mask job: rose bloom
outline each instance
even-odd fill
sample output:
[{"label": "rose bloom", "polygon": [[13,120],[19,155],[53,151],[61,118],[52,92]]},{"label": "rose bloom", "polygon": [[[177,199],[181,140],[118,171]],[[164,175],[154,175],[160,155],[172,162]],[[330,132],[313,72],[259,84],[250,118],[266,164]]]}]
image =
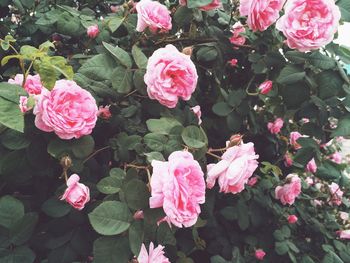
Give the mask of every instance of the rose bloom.
[{"label": "rose bloom", "polygon": [[154,244],[151,242],[149,246],[149,252],[147,252],[147,250],[144,244],[142,244],[141,248],[140,253],[137,259],[138,263],[170,263],[169,259],[168,258],[164,256],[164,246],[159,245],[155,248],[154,249]]},{"label": "rose bloom", "polygon": [[150,32],[156,33],[158,29],[162,32],[166,32],[172,29],[172,25],[170,13],[167,7],[156,1],[146,0],[142,0],[136,4],[137,16],[138,17],[136,30],[139,32],[143,32],[147,27],[152,31]]},{"label": "rose bloom", "polygon": [[[36,95],[41,94],[41,92],[43,88],[40,77],[37,73],[36,75],[28,75],[26,79],[26,81],[24,85],[24,89],[26,90],[29,95]],[[13,78],[15,79],[10,79],[9,78],[8,83],[22,86],[23,80],[23,74],[18,74]]]},{"label": "rose bloom", "polygon": [[248,180],[247,185],[253,187],[258,181],[258,177],[254,176],[255,177],[252,177]]},{"label": "rose bloom", "polygon": [[283,205],[287,204],[291,205],[295,202],[295,198],[301,193],[301,181],[297,174],[289,174],[286,178],[289,182],[285,184],[282,186],[277,186],[275,190],[275,197],[280,200]]},{"label": "rose bloom", "polygon": [[25,96],[20,96],[19,103],[19,107],[22,113],[24,113],[32,109],[31,107],[28,107],[28,98]]},{"label": "rose bloom", "polygon": [[210,190],[215,184],[216,179],[220,187],[220,192],[236,194],[244,190],[244,187],[250,177],[251,177],[258,166],[258,160],[259,156],[255,154],[254,145],[251,141],[250,143],[238,145],[228,148],[222,156],[222,160],[215,164],[208,164],[207,168],[208,172],[207,179],[207,186]]},{"label": "rose bloom", "polygon": [[342,201],[343,192],[340,188],[338,184],[334,182],[332,182],[330,186],[329,184],[330,195],[331,195],[330,203],[337,206],[341,205]]},{"label": "rose bloom", "polygon": [[236,59],[232,59],[229,61],[227,62],[231,65],[229,66],[236,67],[238,63],[238,60]]},{"label": "rose bloom", "polygon": [[279,118],[277,118],[273,123],[271,122],[268,123],[267,127],[270,132],[270,133],[275,134],[279,133],[284,124],[283,119]]},{"label": "rose bloom", "polygon": [[[199,9],[203,11],[207,11],[215,9],[220,8],[222,5],[220,0],[213,0],[211,3],[205,6],[200,7]],[[180,5],[186,6],[187,4],[187,0],[179,0]]]},{"label": "rose bloom", "polygon": [[337,231],[337,233],[339,237],[339,238],[344,239],[350,239],[350,229],[348,230],[343,230]]},{"label": "rose bloom", "polygon": [[307,177],[305,180],[306,183],[310,186],[314,184],[314,181],[311,177]]},{"label": "rose bloom", "polygon": [[263,260],[266,254],[262,249],[257,249],[255,252],[255,258],[259,260]]},{"label": "rose bloom", "polygon": [[340,220],[341,218],[344,222],[345,221],[349,220],[349,213],[341,211],[339,213]]},{"label": "rose bloom", "polygon": [[272,89],[273,83],[272,81],[268,80],[260,84],[260,86],[258,88],[259,92],[264,95],[268,94]]},{"label": "rose bloom", "polygon": [[293,162],[292,157],[291,159],[290,153],[287,152],[284,157],[284,164],[287,168],[288,167],[292,166]]},{"label": "rose bloom", "polygon": [[250,29],[254,31],[263,31],[267,29],[271,25],[279,18],[279,13],[282,8],[284,4],[285,0],[240,0],[240,4],[239,11],[242,16],[247,16],[247,23]]},{"label": "rose bloom", "polygon": [[62,200],[64,200],[76,209],[81,210],[82,210],[87,202],[89,202],[90,198],[90,192],[88,187],[81,183],[79,183],[80,177],[76,174],[72,174],[67,181],[67,188],[64,193],[61,199]]},{"label": "rose bloom", "polygon": [[155,51],[148,61],[146,73],[144,79],[147,86],[147,91],[150,98],[158,100],[163,105],[169,108],[174,108],[178,102],[178,99],[181,98],[186,101],[190,99],[192,94],[195,90],[197,83],[198,75],[194,64],[191,60],[190,57],[178,51],[174,45],[168,45],[164,48],[161,48]]},{"label": "rose bloom", "polygon": [[296,150],[301,148],[301,147],[297,142],[297,141],[300,137],[304,137],[298,132],[291,132],[290,135],[290,143],[293,147],[295,150],[296,148]]},{"label": "rose bloom", "polygon": [[110,118],[111,118],[112,115],[109,109],[110,107],[110,105],[106,105],[108,106],[99,106],[98,111],[98,113],[97,113],[100,118],[107,120]]},{"label": "rose bloom", "polygon": [[297,222],[298,221],[298,217],[295,215],[289,215],[287,219],[289,224],[293,224]]},{"label": "rose bloom", "polygon": [[296,49],[302,52],[318,49],[321,47],[326,45],[332,41],[339,25],[339,21],[341,17],[340,10],[336,5],[334,0],[288,0],[285,9],[285,14],[277,21],[276,28],[283,32],[283,33],[287,39],[286,44],[292,49]]},{"label": "rose bloom", "polygon": [[[245,37],[241,35],[241,33],[245,33],[245,29],[243,25],[238,20],[233,26],[231,30],[232,34],[232,35],[230,38],[230,42],[236,46],[241,46],[245,44],[246,40],[246,38]],[[238,47],[233,47],[236,49],[238,49]]]},{"label": "rose bloom", "polygon": [[150,183],[151,187],[150,208],[157,208],[162,207],[169,221],[176,226],[180,227],[184,226],[189,227],[195,224],[201,211],[199,204],[203,204],[205,201],[205,186],[204,175],[198,162],[193,158],[192,154],[186,151],[176,151],[169,155],[168,161],[152,161],[153,172]]},{"label": "rose bloom", "polygon": [[197,105],[191,108],[191,109],[196,116],[197,116],[198,120],[198,125],[201,125],[202,122],[201,117],[201,109],[199,105]]},{"label": "rose bloom", "polygon": [[313,173],[316,173],[317,169],[317,165],[313,157],[308,163],[306,166],[306,171]]},{"label": "rose bloom", "polygon": [[342,157],[340,153],[338,152],[333,153],[330,157],[330,161],[331,159],[334,163],[341,164],[342,162]]},{"label": "rose bloom", "polygon": [[88,37],[92,38],[96,38],[99,33],[99,30],[98,25],[91,25],[93,26],[89,26],[87,29],[87,33]]},{"label": "rose bloom", "polygon": [[35,120],[35,124],[38,129],[48,132],[54,132],[62,139],[80,138],[81,136],[90,134],[96,123],[98,110],[95,100],[90,93],[79,86],[73,81],[69,80],[59,80],[56,83],[52,91],[44,89],[35,106],[33,112],[36,116]]}]

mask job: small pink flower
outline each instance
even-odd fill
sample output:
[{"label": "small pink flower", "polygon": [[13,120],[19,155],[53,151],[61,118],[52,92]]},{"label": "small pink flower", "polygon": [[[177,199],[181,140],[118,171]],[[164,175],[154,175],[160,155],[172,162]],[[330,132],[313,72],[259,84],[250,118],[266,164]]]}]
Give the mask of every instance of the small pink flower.
[{"label": "small pink flower", "polygon": [[343,230],[337,231],[337,236],[338,234],[339,238],[344,239],[350,239],[350,229],[348,230]]},{"label": "small pink flower", "polygon": [[330,203],[337,206],[341,205],[342,201],[343,192],[340,188],[338,184],[334,182],[332,182],[330,186],[329,184],[330,195],[331,195]]},{"label": "small pink flower", "polygon": [[149,246],[149,252],[147,252],[147,250],[144,244],[142,244],[140,253],[137,259],[138,263],[170,263],[169,259],[164,255],[164,246],[159,245],[155,248],[154,249],[154,244],[151,242]]},{"label": "small pink flower", "polygon": [[273,123],[271,122],[268,123],[267,127],[270,132],[270,133],[275,134],[279,133],[284,124],[283,119],[279,118],[277,118]]},{"label": "small pink flower", "polygon": [[[35,75],[28,75],[26,79],[26,81],[24,85],[24,89],[26,90],[29,95],[36,95],[41,94],[42,89],[44,88],[41,82],[40,76],[37,74]],[[14,79],[10,79],[9,78],[8,83],[22,86],[23,80],[23,75],[21,74],[17,74]]]},{"label": "small pink flower", "polygon": [[321,47],[326,45],[332,41],[338,28],[341,15],[340,11],[334,0],[290,0],[286,3],[284,15],[277,21],[276,28],[283,32],[283,33],[287,39],[287,45],[292,49],[296,49],[302,52],[318,49]]},{"label": "small pink flower", "polygon": [[158,29],[162,32],[168,32],[172,27],[170,12],[167,7],[156,1],[146,0],[142,0],[136,4],[137,16],[138,17],[136,30],[139,32],[143,32],[147,27],[152,31],[150,32],[156,33]]},{"label": "small pink flower", "polygon": [[190,99],[193,92],[195,91],[198,77],[195,65],[191,60],[190,57],[178,51],[176,47],[172,45],[166,45],[168,46],[156,50],[148,60],[147,69],[144,78],[147,88],[148,96],[152,99],[156,99],[163,105],[169,108],[175,108],[179,99],[180,98],[186,101]]},{"label": "small pink flower", "polygon": [[90,198],[90,192],[88,187],[81,183],[79,183],[80,177],[76,174],[72,174],[67,181],[67,188],[64,193],[61,199],[62,200],[64,200],[76,209],[81,210],[82,210],[87,202],[89,202]]},{"label": "small pink flower", "polygon": [[290,153],[287,152],[284,157],[284,164],[287,168],[288,167],[292,166],[293,162],[292,158],[291,157]]},{"label": "small pink flower", "polygon": [[[215,9],[220,8],[222,5],[220,0],[211,0],[213,1],[209,4],[205,6],[198,8],[203,11],[207,11]],[[187,4],[187,0],[179,0],[180,5],[186,6]]]},{"label": "small pink flower", "polygon": [[315,200],[311,200],[311,205],[315,207],[322,206],[323,205],[323,201],[322,200],[314,199]]},{"label": "small pink flower", "polygon": [[150,183],[151,187],[150,208],[157,208],[162,207],[166,215],[166,220],[181,228],[182,226],[189,227],[195,224],[201,210],[199,205],[205,203],[205,184],[203,172],[198,162],[194,159],[192,154],[186,151],[176,151],[169,155],[168,161],[152,161],[153,172]]},{"label": "small pink flower", "polygon": [[263,260],[266,254],[262,249],[257,249],[255,252],[255,258],[261,261]]},{"label": "small pink flower", "polygon": [[298,217],[295,215],[289,215],[287,219],[289,224],[293,224],[297,222],[298,221]]},{"label": "small pink flower", "polygon": [[310,177],[307,177],[305,180],[306,183],[310,186],[312,186],[314,184],[314,180]]},{"label": "small pink flower", "polygon": [[283,205],[287,204],[291,205],[295,202],[295,198],[299,196],[301,192],[301,181],[297,174],[289,174],[286,178],[289,182],[285,184],[282,186],[277,186],[275,190],[275,197],[280,200]]},{"label": "small pink flower", "polygon": [[247,185],[253,187],[258,181],[258,177],[254,176],[255,177],[252,177],[248,180]]},{"label": "small pink flower", "polygon": [[144,214],[142,210],[138,210],[134,213],[133,218],[135,220],[139,220],[144,219]]},{"label": "small pink flower", "polygon": [[236,67],[238,63],[238,60],[236,59],[232,59],[229,61],[227,62],[231,65],[229,66]]},{"label": "small pink flower", "polygon": [[268,94],[272,89],[273,83],[272,81],[268,80],[266,81],[261,84],[260,85],[258,88],[259,92],[264,95]]},{"label": "small pink flower", "polygon": [[296,150],[301,148],[300,144],[297,143],[297,140],[302,137],[304,137],[298,132],[291,132],[290,135],[290,145],[292,145],[295,150],[296,148]]},{"label": "small pink flower", "polygon": [[330,156],[330,161],[331,159],[334,163],[341,164],[342,162],[342,157],[340,153],[338,152],[336,152],[331,155]]},{"label": "small pink flower", "polygon": [[191,109],[196,116],[197,116],[198,120],[198,125],[201,125],[202,122],[201,117],[201,109],[199,105],[197,105],[191,108]]},{"label": "small pink flower", "polygon": [[254,145],[251,141],[250,143],[238,145],[228,148],[222,156],[222,160],[215,164],[208,164],[207,169],[208,173],[207,178],[207,186],[210,190],[215,184],[217,179],[220,187],[220,192],[236,194],[244,190],[245,185],[248,181],[251,176],[258,166],[258,162],[257,160],[259,156],[255,154]]},{"label": "small pink flower", "polygon": [[349,213],[341,211],[339,213],[340,218],[344,221],[350,220],[349,219]]},{"label": "small pink flower", "polygon": [[309,123],[311,121],[307,118],[302,118],[301,121],[303,124]]},{"label": "small pink flower", "polygon": [[32,107],[28,107],[28,97],[24,96],[20,96],[19,105],[19,107],[22,113],[24,113],[32,109]]},{"label": "small pink flower", "polygon": [[230,42],[236,46],[233,48],[238,49],[240,45],[241,46],[245,44],[246,40],[246,38],[242,35],[240,34],[245,33],[245,29],[243,25],[239,22],[236,22],[233,26],[231,30],[232,34],[232,35],[230,38]]},{"label": "small pink flower", "polygon": [[306,166],[306,170],[309,172],[314,173],[316,173],[317,169],[317,165],[313,157]]},{"label": "small pink flower", "polygon": [[282,8],[284,4],[285,0],[240,0],[240,4],[239,11],[242,16],[247,16],[247,23],[250,29],[254,31],[263,31],[267,29],[271,25],[279,18],[279,13]]},{"label": "small pink flower", "polygon": [[109,109],[110,107],[110,105],[105,105],[107,106],[99,106],[98,112],[97,115],[101,118],[107,120],[110,118],[111,118],[112,115]]},{"label": "small pink flower", "polygon": [[99,30],[98,25],[91,25],[93,26],[89,26],[87,29],[87,33],[88,37],[92,38],[96,38],[99,33]]},{"label": "small pink flower", "polygon": [[116,13],[119,9],[120,11],[120,6],[115,5],[111,5],[110,8],[112,13]]}]

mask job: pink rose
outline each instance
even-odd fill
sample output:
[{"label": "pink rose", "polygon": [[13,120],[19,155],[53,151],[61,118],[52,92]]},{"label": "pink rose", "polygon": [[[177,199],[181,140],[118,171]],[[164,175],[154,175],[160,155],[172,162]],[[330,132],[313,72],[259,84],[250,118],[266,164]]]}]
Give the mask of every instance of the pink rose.
[{"label": "pink rose", "polygon": [[28,98],[25,96],[20,96],[19,105],[19,107],[22,113],[24,113],[32,109],[32,107],[28,107]]},{"label": "pink rose", "polygon": [[[37,73],[36,75],[28,75],[26,79],[26,81],[24,85],[24,89],[26,90],[29,95],[36,95],[41,94],[41,92],[43,88],[40,77]],[[9,78],[8,83],[22,86],[23,80],[23,75],[21,74],[17,74],[14,79],[10,79]]]},{"label": "pink rose", "polygon": [[270,132],[270,133],[275,134],[279,133],[281,129],[282,128],[284,123],[282,119],[281,118],[277,118],[273,123],[271,122],[268,123],[267,127]]},{"label": "pink rose", "polygon": [[258,177],[254,176],[255,177],[252,177],[248,180],[247,185],[253,187],[258,181]]},{"label": "pink rose", "polygon": [[52,91],[44,89],[35,106],[33,112],[36,116],[35,120],[35,124],[38,129],[48,132],[54,131],[61,139],[65,139],[80,138],[81,136],[90,134],[95,126],[98,112],[96,102],[90,93],[79,86],[73,81],[69,80],[59,80],[56,83]]},{"label": "pink rose", "polygon": [[107,120],[110,118],[111,118],[112,115],[109,109],[110,107],[110,105],[106,105],[108,106],[99,106],[97,115],[101,118]]},{"label": "pink rose", "polygon": [[332,182],[330,186],[329,184],[330,195],[331,195],[330,203],[337,206],[341,205],[342,202],[343,192],[340,188],[338,184],[334,182]]},{"label": "pink rose", "polygon": [[112,13],[116,13],[119,9],[120,11],[120,6],[116,5],[111,5],[110,8]]},{"label": "pink rose", "polygon": [[306,166],[306,171],[313,173],[316,173],[317,169],[317,165],[313,157],[308,163]]},{"label": "pink rose", "polygon": [[208,172],[207,179],[207,186],[210,190],[215,184],[216,179],[220,187],[220,192],[236,194],[244,190],[244,187],[250,177],[251,177],[258,166],[258,160],[259,156],[255,154],[254,145],[251,141],[250,143],[238,145],[228,148],[222,156],[222,160],[215,164],[208,164],[207,168]]},{"label": "pink rose", "polygon": [[205,201],[205,183],[202,170],[198,162],[194,160],[192,154],[186,151],[175,151],[169,156],[168,161],[152,161],[153,173],[151,180],[151,188],[150,207],[153,208],[163,207],[165,213],[168,220],[173,224],[179,227],[189,227],[195,224],[201,210],[199,204],[203,204]]},{"label": "pink rose", "polygon": [[156,33],[158,29],[162,32],[166,32],[171,30],[172,26],[170,12],[167,7],[163,5],[156,1],[146,0],[142,0],[136,4],[137,15],[138,17],[136,30],[139,32],[143,32],[147,27],[152,31],[150,32]]},{"label": "pink rose", "polygon": [[275,197],[280,200],[283,205],[287,204],[291,205],[295,202],[295,198],[301,193],[301,181],[297,174],[290,174],[286,177],[289,182],[285,184],[282,186],[277,186],[275,190]]},{"label": "pink rose", "polygon": [[240,4],[239,11],[242,16],[247,16],[247,23],[250,29],[254,31],[263,31],[267,29],[271,25],[279,18],[279,13],[282,8],[284,4],[285,0],[240,0]]},{"label": "pink rose", "polygon": [[310,177],[307,177],[305,180],[306,184],[309,184],[307,185],[312,186],[314,184],[314,180]]},{"label": "pink rose", "polygon": [[297,49],[302,52],[318,49],[321,47],[326,45],[332,41],[337,30],[341,16],[339,8],[335,4],[335,0],[288,0],[285,9],[285,14],[277,21],[276,28],[283,32],[283,33],[287,39],[287,45],[292,49]]},{"label": "pink rose", "polygon": [[81,210],[83,209],[85,205],[90,199],[90,195],[89,188],[83,184],[79,183],[80,177],[76,174],[72,174],[67,181],[67,188],[64,193],[61,199],[62,200],[64,200],[76,209]]},{"label": "pink rose", "polygon": [[284,157],[284,164],[287,168],[288,167],[292,166],[293,162],[292,157],[291,159],[290,153],[287,152]]},{"label": "pink rose", "polygon": [[291,132],[290,135],[290,143],[293,147],[295,150],[296,148],[296,150],[301,148],[300,144],[297,143],[297,141],[300,137],[304,137],[298,132]]},{"label": "pink rose", "polygon": [[99,30],[98,25],[91,25],[93,26],[89,26],[87,29],[87,33],[88,37],[92,38],[96,38],[99,33]]},{"label": "pink rose", "polygon": [[341,211],[339,212],[340,220],[341,218],[344,222],[345,221],[349,220],[349,213]]},{"label": "pink rose", "polygon": [[158,245],[158,247],[154,248],[154,244],[151,242],[149,246],[149,252],[147,252],[147,250],[144,244],[142,244],[140,253],[137,259],[138,263],[170,263],[169,259],[165,256],[164,255],[164,246]]},{"label": "pink rose", "polygon": [[[222,5],[220,0],[213,0],[211,3],[205,6],[200,7],[199,9],[203,11],[207,11],[215,9],[220,8]],[[186,6],[187,4],[187,0],[179,0],[180,5]]]},{"label": "pink rose", "polygon": [[255,252],[255,258],[261,261],[262,260],[263,260],[266,254],[262,249],[257,249]]},{"label": "pink rose", "polygon": [[230,38],[230,42],[236,46],[235,49],[239,49],[238,48],[237,46],[241,46],[245,44],[246,40],[246,38],[240,34],[245,33],[245,29],[243,25],[239,22],[236,22],[233,26],[231,30],[232,34],[232,35]]},{"label": "pink rose", "polygon": [[196,116],[197,116],[198,120],[198,125],[201,125],[202,122],[201,117],[201,109],[199,105],[197,105],[191,108],[191,109]]},{"label": "pink rose", "polygon": [[272,81],[268,80],[260,84],[260,86],[258,88],[259,92],[264,95],[268,94],[272,89],[273,83]]},{"label": "pink rose", "polygon": [[333,153],[331,156],[330,154],[330,158],[334,163],[341,164],[342,162],[342,157],[340,153],[338,152]]},{"label": "pink rose", "polygon": [[151,57],[149,58],[146,72],[144,79],[147,86],[147,91],[150,98],[158,100],[163,105],[169,108],[174,108],[178,102],[178,99],[189,100],[196,87],[198,78],[195,66],[191,60],[190,57],[178,51],[174,45],[168,45],[164,48],[161,48],[155,51]]},{"label": "pink rose", "polygon": [[238,63],[238,60],[236,59],[232,59],[229,61],[227,62],[231,65],[229,66],[236,67]]},{"label": "pink rose", "polygon": [[350,239],[350,229],[348,230],[343,230],[337,231],[337,233],[339,237],[339,238],[344,239]]},{"label": "pink rose", "polygon": [[289,215],[287,219],[289,224],[293,224],[297,222],[298,221],[298,217],[295,215]]}]

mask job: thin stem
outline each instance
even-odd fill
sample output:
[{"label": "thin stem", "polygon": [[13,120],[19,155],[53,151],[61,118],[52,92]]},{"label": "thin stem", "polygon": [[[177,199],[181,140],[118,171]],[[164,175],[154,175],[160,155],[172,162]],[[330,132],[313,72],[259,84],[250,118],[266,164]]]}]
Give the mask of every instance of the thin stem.
[{"label": "thin stem", "polygon": [[207,154],[212,156],[220,160],[223,159],[221,157],[208,151]]},{"label": "thin stem", "polygon": [[87,161],[99,153],[107,149],[108,149],[112,148],[110,146],[106,146],[102,148],[98,150],[97,150],[89,156],[83,161],[83,163],[87,162]]},{"label": "thin stem", "polygon": [[219,41],[213,38],[206,38],[198,39],[187,37],[181,37],[183,38],[169,39],[163,39],[161,40],[156,42],[155,45],[165,44],[181,42],[188,41],[200,43],[203,43],[215,42]]},{"label": "thin stem", "polygon": [[225,148],[213,149],[211,148],[207,151],[210,152],[221,152],[226,150],[230,147],[223,147]]},{"label": "thin stem", "polygon": [[149,167],[147,166],[142,166],[131,164],[125,164],[125,167],[129,168],[142,169],[147,170],[148,172]]},{"label": "thin stem", "polygon": [[136,88],[135,90],[132,91],[124,96],[124,98],[126,98],[137,92]]}]

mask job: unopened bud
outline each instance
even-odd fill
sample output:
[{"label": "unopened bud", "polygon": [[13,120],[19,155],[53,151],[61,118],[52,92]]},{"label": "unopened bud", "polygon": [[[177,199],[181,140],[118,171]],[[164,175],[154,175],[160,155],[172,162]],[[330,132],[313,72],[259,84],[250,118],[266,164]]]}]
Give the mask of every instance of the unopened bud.
[{"label": "unopened bud", "polygon": [[60,161],[61,166],[65,169],[69,169],[67,168],[71,167],[72,163],[72,161],[70,157],[68,156],[63,156]]},{"label": "unopened bud", "polygon": [[243,135],[239,134],[235,134],[231,136],[229,142],[228,147],[237,146],[235,145],[240,145],[242,142]]},{"label": "unopened bud", "polygon": [[186,55],[191,56],[193,52],[193,46],[189,46],[184,48],[183,47],[182,53]]}]

